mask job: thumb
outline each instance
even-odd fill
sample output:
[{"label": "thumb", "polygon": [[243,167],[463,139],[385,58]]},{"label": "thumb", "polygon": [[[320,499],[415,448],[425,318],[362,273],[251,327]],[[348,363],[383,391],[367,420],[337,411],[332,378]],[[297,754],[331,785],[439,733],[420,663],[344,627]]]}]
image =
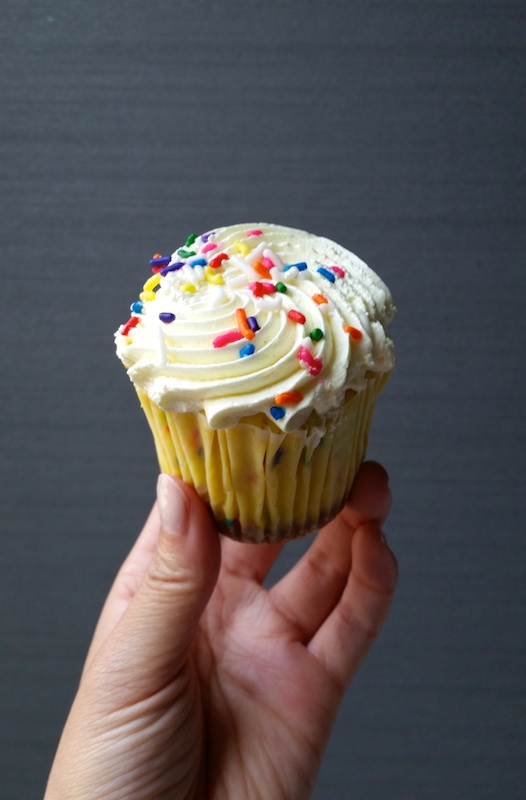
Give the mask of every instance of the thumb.
[{"label": "thumb", "polygon": [[179,671],[187,658],[199,620],[213,591],[219,570],[220,558],[219,538],[211,516],[192,488],[175,478],[161,473],[157,485],[157,497],[161,526],[156,548],[149,567],[135,596],[99,654],[103,664],[104,679],[107,683],[113,676],[128,700],[135,693],[152,693],[165,686]]}]

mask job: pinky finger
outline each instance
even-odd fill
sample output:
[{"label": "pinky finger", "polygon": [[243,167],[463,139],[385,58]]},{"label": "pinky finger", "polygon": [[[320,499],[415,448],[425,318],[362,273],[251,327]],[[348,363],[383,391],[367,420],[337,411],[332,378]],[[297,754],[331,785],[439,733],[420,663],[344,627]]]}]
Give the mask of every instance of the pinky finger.
[{"label": "pinky finger", "polygon": [[355,530],[352,545],[352,569],[346,586],[339,602],[310,641],[308,648],[343,693],[377,636],[388,613],[397,581],[398,569],[396,559],[387,544],[379,526],[373,523],[366,523]]}]

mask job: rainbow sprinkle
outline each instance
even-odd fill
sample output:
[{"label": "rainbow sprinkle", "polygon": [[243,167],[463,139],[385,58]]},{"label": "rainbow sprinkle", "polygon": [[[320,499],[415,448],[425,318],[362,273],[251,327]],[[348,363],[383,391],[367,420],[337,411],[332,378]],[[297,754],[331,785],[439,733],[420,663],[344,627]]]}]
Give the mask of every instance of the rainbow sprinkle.
[{"label": "rainbow sprinkle", "polygon": [[220,348],[232,343],[239,341],[244,338],[242,334],[237,330],[225,333],[215,337],[212,343],[214,348]]},{"label": "rainbow sprinkle", "polygon": [[323,366],[322,361],[312,355],[306,347],[302,346],[298,349],[297,357],[301,364],[306,367],[307,371],[314,376],[318,375]]},{"label": "rainbow sprinkle", "polygon": [[252,355],[255,351],[255,346],[251,343],[249,343],[240,349],[239,355],[240,357],[244,357]]},{"label": "rainbow sprinkle", "polygon": [[243,308],[238,308],[235,312],[236,319],[238,326],[239,331],[243,337],[249,340],[253,340],[255,333],[249,325],[246,313]]},{"label": "rainbow sprinkle", "polygon": [[159,315],[159,320],[163,322],[168,324],[173,322],[176,318],[176,314],[169,312],[161,312]]},{"label": "rainbow sprinkle", "polygon": [[344,331],[350,335],[351,339],[358,341],[363,338],[363,333],[358,329],[350,325],[344,325]]},{"label": "rainbow sprinkle", "polygon": [[301,392],[297,390],[290,390],[292,391],[283,392],[275,396],[275,401],[276,405],[281,406],[281,405],[294,404],[298,403],[304,398]]},{"label": "rainbow sprinkle", "polygon": [[120,331],[121,335],[127,336],[131,329],[138,325],[139,321],[139,317],[133,315],[122,327]]},{"label": "rainbow sprinkle", "polygon": [[334,283],[336,279],[334,273],[323,267],[319,267],[316,271],[332,283]]},{"label": "rainbow sprinkle", "polygon": [[296,310],[292,309],[287,312],[287,317],[293,321],[303,325],[306,321],[305,316],[300,312]]}]

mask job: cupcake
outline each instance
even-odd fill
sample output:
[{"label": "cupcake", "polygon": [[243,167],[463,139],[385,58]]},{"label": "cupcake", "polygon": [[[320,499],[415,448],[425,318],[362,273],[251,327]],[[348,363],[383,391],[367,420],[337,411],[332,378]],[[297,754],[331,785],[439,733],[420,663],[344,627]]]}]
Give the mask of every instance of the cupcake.
[{"label": "cupcake", "polygon": [[153,434],[161,471],[178,476],[193,486],[208,505],[221,532],[240,541],[265,542],[292,539],[322,527],[342,509],[365,451],[375,400],[394,366],[394,347],[385,330],[395,311],[390,292],[380,278],[356,256],[327,238],[274,224],[246,224],[219,228],[201,235],[192,234],[172,255],[156,254],[150,261],[151,273],[131,308],[131,317],[115,333],[116,350],[135,388]]}]

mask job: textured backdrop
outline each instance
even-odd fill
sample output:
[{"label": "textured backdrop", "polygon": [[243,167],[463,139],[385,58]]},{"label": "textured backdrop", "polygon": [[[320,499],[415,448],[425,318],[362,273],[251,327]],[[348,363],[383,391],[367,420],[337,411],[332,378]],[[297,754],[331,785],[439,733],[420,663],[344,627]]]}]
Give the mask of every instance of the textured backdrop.
[{"label": "textured backdrop", "polygon": [[[393,331],[400,365],[379,403],[369,452],[390,471],[395,504],[385,532],[400,562],[400,583],[389,622],[346,698],[319,777],[316,800],[452,800],[523,797],[526,755],[524,476],[526,441],[524,405],[525,172],[524,125],[526,14],[522,2],[287,0],[162,1],[2,0],[0,32],[2,355],[0,648],[0,798],[26,800],[41,796],[61,727],[72,699],[92,629],[115,570],[134,539],[153,499],[156,466],[150,437],[129,383],[113,352],[112,333],[123,320],[152,252],[169,251],[191,232],[241,221],[269,221],[304,228],[339,241],[375,267],[393,290],[399,311]],[[303,543],[287,547],[280,570],[295,559]]]}]

